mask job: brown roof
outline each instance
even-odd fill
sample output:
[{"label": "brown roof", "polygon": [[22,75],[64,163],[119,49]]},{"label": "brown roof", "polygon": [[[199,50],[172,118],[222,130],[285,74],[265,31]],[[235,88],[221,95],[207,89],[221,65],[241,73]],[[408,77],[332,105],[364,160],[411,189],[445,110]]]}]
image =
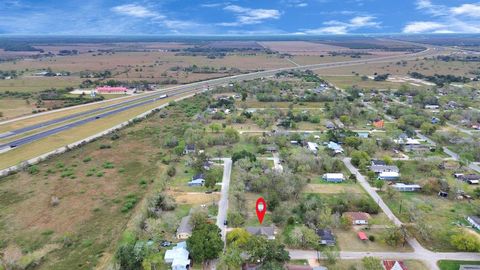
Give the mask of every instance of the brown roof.
[{"label": "brown roof", "polygon": [[401,261],[389,260],[385,260],[382,262],[385,269],[388,270],[394,270],[392,269],[398,270],[396,269],[408,270],[404,263]]},{"label": "brown roof", "polygon": [[345,212],[344,215],[346,215],[352,218],[353,221],[358,220],[367,220],[371,217],[370,216],[368,213],[362,212]]}]

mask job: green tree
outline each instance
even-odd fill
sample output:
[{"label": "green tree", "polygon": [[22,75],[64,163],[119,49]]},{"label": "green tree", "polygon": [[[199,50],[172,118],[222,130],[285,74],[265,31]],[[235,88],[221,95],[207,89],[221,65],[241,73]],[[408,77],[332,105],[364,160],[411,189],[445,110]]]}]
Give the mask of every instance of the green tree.
[{"label": "green tree", "polygon": [[379,189],[381,191],[385,183],[385,181],[381,180],[379,180],[379,179],[375,181],[375,187]]},{"label": "green tree", "polygon": [[300,226],[296,226],[293,230],[292,229],[289,235],[289,241],[292,245],[296,247],[305,249],[306,248],[312,248],[316,247],[320,239],[314,230],[309,228],[304,225]]},{"label": "green tree", "polygon": [[190,224],[191,224],[193,228],[201,227],[202,225],[207,223],[208,219],[208,214],[206,210],[202,208],[196,208],[190,215]]},{"label": "green tree", "polygon": [[431,135],[435,132],[436,128],[436,126],[430,123],[426,122],[425,122],[421,124],[420,128],[422,132],[423,133],[427,135]]},{"label": "green tree", "polygon": [[244,229],[242,228],[235,228],[227,234],[227,243],[235,247],[239,247],[241,248],[245,247],[250,239],[251,235],[251,234]]},{"label": "green tree", "polygon": [[232,128],[226,128],[224,131],[225,139],[226,139],[228,143],[235,143],[239,141],[240,139],[240,135],[238,131]]},{"label": "green tree", "polygon": [[373,270],[382,270],[384,269],[379,259],[374,257],[364,257],[362,260],[362,262],[364,269]]},{"label": "green tree", "polygon": [[345,138],[345,145],[346,145],[353,148],[358,149],[358,147],[362,144],[362,140],[360,138],[351,136],[352,137],[349,137]]},{"label": "green tree", "polygon": [[205,186],[210,189],[213,189],[215,185],[217,182],[221,182],[223,174],[223,172],[221,169],[217,168],[212,168],[206,172],[205,175]]},{"label": "green tree", "polygon": [[220,229],[214,224],[205,223],[195,227],[190,238],[187,241],[187,247],[193,260],[200,263],[205,264],[212,260],[217,259],[223,249],[224,244],[221,238]]},{"label": "green tree", "polygon": [[388,227],[383,236],[384,241],[389,245],[395,247],[402,243],[406,241],[406,240],[403,233],[401,228],[394,226],[390,226],[392,227]]},{"label": "green tree", "polygon": [[289,253],[285,250],[285,246],[277,241],[272,241],[260,236],[252,236],[248,242],[245,248],[246,253],[249,255],[249,261],[253,263],[259,262],[263,265],[267,266],[276,265],[282,265],[290,260]]},{"label": "green tree", "polygon": [[217,123],[213,123],[208,127],[210,128],[212,132],[218,133],[220,131],[221,127],[221,125]]},{"label": "green tree", "polygon": [[142,266],[142,262],[146,254],[146,249],[142,245],[138,245],[134,243],[128,243],[120,246],[117,250],[115,256],[117,262],[120,270],[139,270],[143,269]]},{"label": "green tree", "polygon": [[474,189],[474,193],[477,198],[480,198],[480,188],[478,187]]},{"label": "green tree", "polygon": [[480,252],[480,241],[476,238],[464,232],[458,232],[451,237],[450,241],[453,246],[457,249],[461,251],[476,252]]},{"label": "green tree", "polygon": [[226,250],[226,252],[220,257],[220,261],[217,269],[234,270],[240,269],[243,262],[243,260],[241,256],[241,250],[235,247],[231,247]]}]

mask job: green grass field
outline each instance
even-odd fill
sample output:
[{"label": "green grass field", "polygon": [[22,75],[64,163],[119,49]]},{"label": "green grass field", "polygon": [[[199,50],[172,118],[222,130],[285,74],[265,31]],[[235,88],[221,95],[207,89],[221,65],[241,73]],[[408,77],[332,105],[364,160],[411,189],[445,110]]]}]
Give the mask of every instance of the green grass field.
[{"label": "green grass field", "polygon": [[460,266],[463,265],[480,265],[480,261],[458,261],[446,260],[442,260],[438,262],[438,266],[439,266],[441,270],[459,270]]}]

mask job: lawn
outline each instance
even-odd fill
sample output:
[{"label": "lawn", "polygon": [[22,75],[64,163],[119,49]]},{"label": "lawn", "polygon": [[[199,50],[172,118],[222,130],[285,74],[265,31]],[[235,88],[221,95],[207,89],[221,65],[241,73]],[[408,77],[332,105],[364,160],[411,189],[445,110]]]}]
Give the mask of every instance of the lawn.
[{"label": "lawn", "polygon": [[480,261],[460,261],[446,260],[442,260],[438,262],[438,266],[439,266],[441,270],[459,270],[460,266],[463,265],[480,265]]},{"label": "lawn", "polygon": [[363,241],[358,238],[357,233],[359,231],[359,228],[355,228],[352,230],[345,231],[343,230],[334,230],[338,245],[342,251],[381,252],[391,251],[400,252],[411,252],[412,250],[408,245],[404,247],[393,247],[386,244],[382,242],[381,237],[385,230],[386,229],[377,229],[377,228],[365,230],[360,230],[365,232],[369,236],[375,236],[375,241],[373,242],[369,240]]}]

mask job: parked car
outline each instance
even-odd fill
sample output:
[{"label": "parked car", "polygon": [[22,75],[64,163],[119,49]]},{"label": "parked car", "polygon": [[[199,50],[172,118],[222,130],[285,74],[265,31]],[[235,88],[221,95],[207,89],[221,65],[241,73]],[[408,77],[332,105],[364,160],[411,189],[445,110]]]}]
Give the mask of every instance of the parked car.
[{"label": "parked car", "polygon": [[162,241],[160,245],[162,246],[160,247],[167,247],[171,246],[172,243],[169,241]]}]

